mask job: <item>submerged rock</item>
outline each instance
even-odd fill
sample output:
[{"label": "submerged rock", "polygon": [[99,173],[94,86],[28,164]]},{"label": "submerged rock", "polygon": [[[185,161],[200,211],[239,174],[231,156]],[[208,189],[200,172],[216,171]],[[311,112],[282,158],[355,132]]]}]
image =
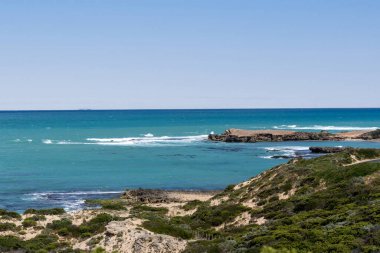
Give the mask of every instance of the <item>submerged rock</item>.
[{"label": "submerged rock", "polygon": [[148,189],[136,189],[134,190],[127,190],[124,194],[123,192],[122,198],[125,199],[129,200],[133,202],[150,203],[164,203],[173,201],[168,195],[166,191],[162,190]]},{"label": "submerged rock", "polygon": [[352,148],[346,147],[310,147],[309,150],[313,153],[336,153],[341,152]]}]

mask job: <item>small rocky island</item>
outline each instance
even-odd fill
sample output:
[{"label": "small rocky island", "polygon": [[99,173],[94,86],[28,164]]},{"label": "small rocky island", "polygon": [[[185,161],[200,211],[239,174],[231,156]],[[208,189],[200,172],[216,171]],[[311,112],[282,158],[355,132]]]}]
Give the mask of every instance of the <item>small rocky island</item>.
[{"label": "small rocky island", "polygon": [[345,132],[335,133],[331,133],[327,131],[313,132],[303,132],[280,130],[253,130],[233,129],[234,128],[226,130],[223,134],[209,134],[208,139],[212,141],[231,142],[244,142],[248,143],[263,142],[270,142],[293,141],[332,141],[355,140],[380,140],[380,129],[374,130],[366,130]]}]

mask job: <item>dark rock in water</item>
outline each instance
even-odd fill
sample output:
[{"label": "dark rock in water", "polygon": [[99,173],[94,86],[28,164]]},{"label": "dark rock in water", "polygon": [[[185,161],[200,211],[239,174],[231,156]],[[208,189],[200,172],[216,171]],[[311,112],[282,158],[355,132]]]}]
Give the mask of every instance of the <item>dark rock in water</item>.
[{"label": "dark rock in water", "polygon": [[289,159],[296,158],[294,156],[280,155],[275,155],[270,157],[273,159]]},{"label": "dark rock in water", "polygon": [[168,196],[167,192],[163,190],[147,189],[137,189],[135,190],[129,190],[124,193],[123,192],[122,198],[125,199],[135,202],[148,203],[162,203],[171,202],[171,200]]},{"label": "dark rock in water", "polygon": [[309,150],[313,153],[336,153],[344,151],[351,148],[345,147],[310,147]]}]

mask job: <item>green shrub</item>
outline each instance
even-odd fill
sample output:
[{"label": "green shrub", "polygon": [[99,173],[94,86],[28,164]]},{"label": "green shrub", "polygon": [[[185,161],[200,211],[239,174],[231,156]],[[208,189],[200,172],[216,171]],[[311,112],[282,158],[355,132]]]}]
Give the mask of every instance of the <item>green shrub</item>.
[{"label": "green shrub", "polygon": [[298,252],[294,249],[289,250],[287,249],[275,249],[271,247],[265,246],[260,250],[260,253],[296,253]]},{"label": "green shrub", "polygon": [[66,213],[64,209],[62,208],[54,208],[50,209],[28,209],[23,213],[26,214],[30,214],[47,215],[60,215]]},{"label": "green shrub", "polygon": [[145,205],[137,205],[139,206],[134,206],[131,210],[131,214],[137,217],[145,219],[149,219],[149,217],[154,216],[164,216],[168,211],[168,209],[167,208],[159,207],[152,207]]},{"label": "green shrub", "polygon": [[16,225],[12,223],[6,222],[4,223],[0,223],[0,232],[7,231],[15,231],[16,229]]},{"label": "green shrub", "polygon": [[77,237],[85,238],[105,231],[105,226],[111,221],[120,219],[107,214],[103,213],[99,214],[89,221],[85,222],[78,226],[72,224],[71,220],[65,219],[57,220],[52,222],[47,225],[47,228],[51,229],[57,232],[61,236],[70,237],[74,237],[79,238]]},{"label": "green shrub", "polygon": [[165,234],[184,239],[188,239],[192,238],[193,234],[191,229],[189,225],[174,222],[168,219],[160,217],[156,217],[156,219],[152,219],[144,222],[143,227],[153,232],[161,234]]},{"label": "green shrub", "polygon": [[2,209],[0,209],[0,215],[3,219],[6,218],[10,218],[21,219],[21,215],[16,212],[9,211]]},{"label": "green shrub", "polygon": [[234,184],[231,184],[227,186],[224,191],[227,191],[228,192],[233,190],[235,186]]},{"label": "green shrub", "polygon": [[101,206],[102,209],[115,210],[126,210],[126,209],[125,205],[128,204],[124,201],[126,200],[116,199],[112,199],[106,200],[108,199],[96,199],[94,200],[86,200],[86,204],[89,205]]},{"label": "green shrub", "polygon": [[13,236],[0,236],[0,252],[4,252],[12,250],[15,250],[23,248],[23,244],[22,240],[17,237]]},{"label": "green shrub", "polygon": [[30,218],[26,218],[22,223],[22,226],[26,228],[29,227],[33,227],[37,225],[37,222],[34,220]]},{"label": "green shrub", "polygon": [[241,205],[235,204],[230,204],[223,204],[216,206],[211,207],[209,206],[200,206],[196,212],[191,216],[192,227],[197,227],[206,228],[218,226],[226,222],[232,221],[235,217],[242,213],[242,212],[250,210],[250,209]]},{"label": "green shrub", "polygon": [[[379,158],[380,156],[380,150],[376,149],[357,149],[354,154],[360,159],[368,159]],[[378,131],[379,134],[380,132],[380,130],[376,130]]]},{"label": "green shrub", "polygon": [[61,249],[59,252],[63,252],[67,249],[67,252],[75,252],[70,250],[67,246],[58,242],[58,237],[53,235],[41,234],[29,240],[23,241],[19,238],[14,236],[0,236],[0,252],[12,252],[17,250],[17,252],[33,253],[40,252],[58,252],[59,247]]},{"label": "green shrub", "polygon": [[203,203],[202,201],[198,200],[194,200],[187,202],[183,207],[182,205],[182,209],[184,209],[186,211],[192,210],[194,209]]},{"label": "green shrub", "polygon": [[94,250],[90,252],[92,253],[106,253],[105,249],[104,249],[100,247],[99,247]]}]

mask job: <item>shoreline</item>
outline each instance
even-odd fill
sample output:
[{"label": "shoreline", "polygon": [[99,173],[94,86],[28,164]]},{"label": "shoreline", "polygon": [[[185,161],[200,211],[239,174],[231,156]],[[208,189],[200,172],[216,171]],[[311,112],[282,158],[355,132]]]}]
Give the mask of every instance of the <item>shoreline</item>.
[{"label": "shoreline", "polygon": [[[349,148],[336,153],[309,160],[296,158],[264,171],[258,175],[234,185],[228,186],[222,191],[136,189],[125,191],[119,198],[90,200],[86,203],[94,207],[77,211],[65,212],[62,208],[36,210],[32,208],[21,214],[0,209],[0,252],[4,247],[14,247],[1,252],[12,252],[16,249],[27,249],[31,252],[37,252],[43,247],[56,249],[71,250],[66,252],[114,252],[127,253],[169,252],[178,253],[190,249],[196,250],[191,252],[208,252],[197,247],[209,247],[202,243],[210,243],[224,247],[225,238],[235,238],[237,243],[246,240],[246,234],[240,231],[250,231],[254,228],[268,238],[283,231],[285,225],[287,229],[303,229],[304,221],[315,222],[316,211],[321,212],[325,209],[331,212],[330,200],[337,202],[345,200],[352,209],[353,200],[344,196],[351,193],[341,188],[343,181],[351,190],[353,181],[356,185],[352,190],[359,194],[358,199],[363,200],[369,193],[355,190],[366,186],[373,196],[377,196],[380,177],[380,149],[361,149]],[[331,220],[336,216],[345,217],[346,209],[333,205],[334,213],[328,217],[321,215],[320,219]],[[370,199],[355,210],[359,211],[363,208],[373,208],[376,213],[379,207]],[[354,229],[361,216],[352,221],[347,219],[347,226]],[[255,242],[253,249],[259,249],[268,243]],[[325,228],[313,223],[307,223],[312,224],[314,229],[335,229],[335,227]],[[317,206],[305,206],[305,197]],[[313,246],[313,240],[308,242],[308,249]],[[330,146],[326,151],[335,152]],[[294,223],[287,224],[294,217]],[[361,173],[358,177],[354,171]],[[336,237],[330,244],[334,245]],[[275,226],[280,222],[280,227]],[[284,242],[287,247],[289,242]]]},{"label": "shoreline", "polygon": [[239,129],[231,128],[226,130],[220,134],[215,134],[213,133],[208,135],[208,140],[216,142],[228,142],[237,143],[241,142],[245,143],[268,142],[276,142],[299,141],[351,141],[355,140],[372,141],[380,141],[380,129],[372,130],[362,130],[348,131],[333,133],[327,131],[313,132],[308,132],[285,130],[253,130]]}]

